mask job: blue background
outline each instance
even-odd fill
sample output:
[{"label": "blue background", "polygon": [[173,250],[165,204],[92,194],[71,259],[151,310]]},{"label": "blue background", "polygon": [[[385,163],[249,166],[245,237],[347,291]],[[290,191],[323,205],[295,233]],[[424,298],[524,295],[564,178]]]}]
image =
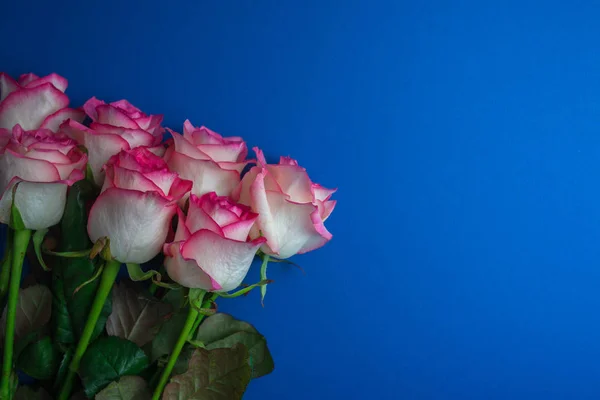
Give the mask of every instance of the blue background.
[{"label": "blue background", "polygon": [[242,135],[252,145],[261,145],[272,160],[281,154],[296,157],[318,183],[339,187],[337,208],[326,224],[335,237],[324,249],[293,259],[306,269],[306,276],[289,266],[274,263],[269,270],[276,283],[270,286],[264,310],[256,293],[240,301],[222,301],[221,308],[253,322],[268,338],[277,366],[273,375],[252,382],[245,400],[364,399],[596,399],[600,397],[600,95],[599,8],[590,1],[489,2],[479,1],[157,1],[48,1],[4,2],[0,30],[0,67],[14,75],[29,71],[44,74],[55,71],[70,79],[69,95],[76,106],[93,95],[109,101],[124,97],[149,113],[164,113],[166,125],[180,131],[185,117],[227,135]]}]

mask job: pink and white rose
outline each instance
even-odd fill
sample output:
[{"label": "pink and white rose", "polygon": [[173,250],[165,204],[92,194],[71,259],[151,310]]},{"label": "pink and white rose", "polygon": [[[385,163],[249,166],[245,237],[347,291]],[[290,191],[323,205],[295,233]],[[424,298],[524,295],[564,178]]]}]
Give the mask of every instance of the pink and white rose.
[{"label": "pink and white rose", "polygon": [[64,93],[68,84],[66,79],[54,73],[44,77],[39,77],[31,73],[22,75],[17,81],[5,73],[0,72],[0,128],[11,129],[18,124],[25,130],[48,129],[55,132],[61,123],[69,119],[81,122],[86,118],[83,110],[68,108],[69,99]]},{"label": "pink and white rose", "polygon": [[260,238],[249,240],[249,233],[258,216],[247,207],[233,202],[225,197],[220,197],[212,192],[200,197],[191,194],[187,217],[179,210],[179,220],[174,242],[165,244],[164,251],[166,256],[165,266],[170,277],[175,281],[186,287],[203,289],[209,291],[226,291],[233,290],[241,284],[249,269],[256,252],[266,239]]},{"label": "pink and white rose", "polygon": [[247,164],[246,157],[248,152],[246,144],[241,137],[223,137],[217,133],[205,127],[196,128],[187,119],[184,124],[183,135],[171,131],[174,140],[165,155],[165,159],[171,169],[179,173],[182,178],[192,180],[194,184],[191,193],[200,196],[213,191],[220,196],[229,196],[239,183],[241,173]]},{"label": "pink and white rose", "polygon": [[162,144],[164,130],[160,125],[163,119],[163,115],[147,115],[124,99],[108,104],[94,97],[86,102],[83,108],[92,121],[89,128],[74,120],[70,120],[61,125],[60,130],[85,146],[88,152],[90,168],[97,184],[101,185],[104,180],[103,166],[112,156],[123,150],[127,150],[142,146],[147,147],[154,153],[160,156],[164,154],[165,148]]},{"label": "pink and white rose", "polygon": [[25,131],[17,124],[11,131],[0,129],[0,217],[0,222],[5,224],[9,223],[13,198],[13,187],[18,184],[15,194],[14,202],[21,215],[26,228],[35,230],[47,228],[58,223],[63,216],[66,199],[67,187],[84,177],[87,156],[79,149],[75,141],[63,135],[56,134],[46,129]]},{"label": "pink and white rose", "polygon": [[245,176],[232,196],[236,200],[251,207],[259,216],[255,227],[250,234],[253,239],[263,235],[267,240],[261,250],[267,254],[283,259],[319,248],[329,241],[332,236],[325,227],[324,222],[335,208],[336,200],[329,200],[336,189],[327,189],[311,181],[305,169],[299,166],[296,160],[281,156],[279,164],[267,164],[262,151],[255,147],[258,163]]},{"label": "pink and white rose", "polygon": [[177,203],[191,188],[192,182],[180,179],[176,173],[170,171],[163,159],[144,147],[138,147],[130,150],[124,150],[110,158],[105,167],[106,178],[100,195],[91,208],[88,221],[88,231],[90,238],[94,242],[103,237],[108,237],[113,258],[124,263],[143,263],[148,261],[159,253],[167,237],[172,219],[178,208]]}]

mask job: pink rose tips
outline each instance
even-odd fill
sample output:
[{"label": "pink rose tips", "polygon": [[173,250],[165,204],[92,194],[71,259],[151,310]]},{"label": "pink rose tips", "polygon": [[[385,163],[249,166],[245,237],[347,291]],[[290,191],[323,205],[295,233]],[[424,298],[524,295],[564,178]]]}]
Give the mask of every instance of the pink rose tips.
[{"label": "pink rose tips", "polygon": [[328,189],[311,182],[304,168],[300,167],[296,161],[288,157],[281,157],[279,164],[267,164],[262,152],[254,147],[259,163],[247,173],[233,194],[233,198],[244,204],[251,206],[252,210],[259,214],[256,226],[250,233],[251,237],[255,238],[262,234],[267,240],[262,249],[265,253],[278,258],[288,258],[297,253],[304,253],[319,248],[329,241],[332,236],[324,226],[324,222],[334,209],[336,202],[329,199],[336,189]]},{"label": "pink rose tips", "polygon": [[29,131],[25,131],[18,124],[11,131],[0,129],[0,187],[3,191],[0,198],[0,222],[7,224],[10,218],[10,210],[13,199],[13,188],[15,184],[19,183],[14,200],[27,229],[40,229],[47,228],[58,223],[62,217],[65,207],[67,187],[83,177],[88,157],[79,150],[75,141],[63,135],[58,135],[44,129]]},{"label": "pink rose tips", "polygon": [[266,239],[260,238],[249,240],[248,235],[258,216],[247,207],[233,202],[225,197],[219,197],[212,191],[199,198],[194,195],[190,196],[190,203],[187,217],[180,210],[178,226],[174,242],[164,245],[164,252],[166,256],[165,266],[170,277],[183,286],[211,291],[229,291],[239,286],[246,275],[256,252]]},{"label": "pink rose tips", "polygon": [[166,239],[172,218],[178,209],[177,202],[191,189],[192,183],[179,178],[176,173],[169,171],[165,162],[146,148],[139,147],[131,150],[124,150],[112,157],[105,166],[106,178],[100,195],[90,210],[88,225],[88,232],[93,242],[104,236],[109,238],[111,255],[117,260],[124,263],[143,263],[148,261],[159,253]]},{"label": "pink rose tips", "polygon": [[69,99],[64,93],[67,87],[67,80],[55,73],[41,78],[33,74],[22,75],[17,82],[6,73],[0,73],[0,128],[11,129],[18,124],[25,130],[32,130],[43,128],[56,131],[61,123],[69,119],[81,122],[85,117],[83,110],[68,109]]},{"label": "pink rose tips", "polygon": [[229,196],[240,181],[240,174],[248,162],[245,158],[247,154],[247,147],[244,141],[238,137],[225,138],[205,127],[195,128],[187,119],[184,124],[184,135],[171,131],[174,141],[165,154],[165,159],[171,169],[179,173],[182,178],[189,179],[194,183],[191,193],[200,196],[210,192],[215,192],[220,196]]},{"label": "pink rose tips", "polygon": [[104,182],[104,176],[102,168],[109,158],[122,150],[128,150],[136,147],[143,146],[157,155],[162,157],[165,150],[162,141],[164,130],[160,125],[163,119],[162,115],[146,115],[138,109],[125,100],[122,100],[107,104],[94,97],[86,102],[83,108],[92,121],[89,128],[73,120],[67,121],[61,125],[60,130],[76,140],[87,148],[90,166],[96,183],[100,185]]},{"label": "pink rose tips", "polygon": [[[335,191],[312,182],[305,170],[291,157],[281,157],[278,164],[268,165],[260,149],[254,148],[258,160],[249,160],[247,144],[241,137],[225,137],[205,127],[196,127],[186,119],[181,134],[169,130],[173,137],[164,143],[163,115],[148,115],[125,100],[107,103],[92,96],[80,109],[68,109],[67,80],[56,74],[40,77],[28,73],[16,79],[0,72],[0,223],[9,224],[0,280],[0,298],[6,298],[2,375],[14,377],[22,357],[15,358],[16,333],[19,323],[18,307],[57,302],[61,308],[75,305],[88,314],[70,320],[46,311],[35,324],[53,326],[61,331],[50,338],[53,348],[74,350],[63,377],[50,372],[33,377],[43,381],[60,380],[56,399],[69,400],[74,387],[83,388],[88,398],[111,398],[116,386],[125,385],[136,398],[159,400],[165,397],[190,398],[201,392],[178,384],[214,364],[218,369],[234,360],[244,373],[220,386],[224,397],[240,398],[250,380],[272,372],[274,365],[265,340],[255,328],[215,311],[217,298],[237,298],[259,287],[262,299],[272,281],[266,275],[271,256],[283,259],[321,247],[332,238],[324,224],[337,203],[330,198]],[[32,241],[37,261],[52,277],[46,281],[61,284],[51,289],[42,284],[20,290],[24,257]],[[107,379],[95,364],[109,349],[124,354],[117,362],[136,362],[128,381]],[[135,285],[124,290],[112,290],[125,262],[132,281],[151,280],[148,285]],[[221,333],[225,328],[232,342],[225,348],[198,348],[198,343]],[[164,324],[180,331],[176,340],[154,352]],[[259,282],[241,287],[258,252],[262,260]],[[249,367],[245,340],[254,337],[262,342],[254,364]],[[28,388],[12,386],[12,379],[0,380],[0,398],[7,398]],[[186,372],[171,378],[179,356],[194,351]],[[142,265],[161,253],[166,274]],[[160,375],[149,384],[145,379],[149,368],[162,359]],[[121,322],[119,329],[105,329],[107,320]],[[50,254],[57,268],[47,269],[45,259]],[[152,345],[152,358],[137,344]],[[112,307],[104,306],[112,295]],[[94,281],[94,286],[79,290]]]}]

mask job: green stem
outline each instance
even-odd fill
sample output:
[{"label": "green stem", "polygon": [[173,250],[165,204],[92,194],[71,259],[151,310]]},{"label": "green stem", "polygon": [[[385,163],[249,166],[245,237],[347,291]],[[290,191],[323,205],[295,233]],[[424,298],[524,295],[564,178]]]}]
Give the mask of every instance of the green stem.
[{"label": "green stem", "polygon": [[149,289],[149,291],[151,295],[155,295],[156,292],[158,288],[158,286],[153,283],[151,283]]},{"label": "green stem", "polygon": [[177,359],[183,348],[197,320],[203,318],[203,315],[199,315],[198,311],[190,305],[187,319],[178,339],[165,367],[163,371],[158,384],[153,394],[152,400],[159,400],[162,393],[168,381]]},{"label": "green stem", "polygon": [[[149,290],[151,295],[155,295],[155,294],[158,289],[160,287],[153,282],[152,282],[149,288]],[[161,265],[158,271],[161,276],[165,276],[166,272],[164,265]]]},{"label": "green stem", "polygon": [[7,227],[7,235],[6,246],[4,255],[1,266],[0,277],[0,299],[4,299],[8,291],[10,273],[12,258],[12,243],[13,231],[11,227]]},{"label": "green stem", "polygon": [[16,313],[23,263],[27,249],[31,236],[31,231],[26,229],[21,230],[15,230],[13,238],[12,265],[10,274],[9,285],[5,336],[4,357],[2,371],[2,379],[0,389],[0,397],[3,399],[8,399],[10,395],[10,385],[13,363],[13,353]]},{"label": "green stem", "polygon": [[118,273],[121,265],[117,260],[108,261],[103,271],[98,289],[82,334],[80,338],[72,360],[69,366],[68,372],[59,395],[58,400],[67,400],[71,393],[75,377],[79,368],[80,361],[88,347],[89,343],[106,300],[109,295]]},{"label": "green stem", "polygon": [[[201,314],[199,318],[197,318],[192,328],[189,333],[188,337],[188,341],[192,340],[194,335],[205,316]],[[218,293],[214,293],[206,299],[205,300],[202,304],[201,308],[202,308],[206,309],[210,307],[211,303],[218,297]]]}]

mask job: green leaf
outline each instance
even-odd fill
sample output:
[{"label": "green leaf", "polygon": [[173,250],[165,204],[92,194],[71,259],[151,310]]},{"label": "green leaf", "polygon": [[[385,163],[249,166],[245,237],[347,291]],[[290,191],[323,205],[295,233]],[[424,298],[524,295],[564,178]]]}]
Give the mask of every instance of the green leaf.
[{"label": "green leaf", "polygon": [[136,345],[128,340],[116,337],[104,337],[99,339],[90,346],[82,358],[79,372],[87,396],[91,398],[111,382],[121,377],[128,375],[135,375],[139,374],[147,368],[149,364],[148,359],[144,352]]},{"label": "green leaf", "polygon": [[182,286],[176,283],[168,283],[157,280],[155,275],[152,279],[152,283],[157,286],[172,290],[178,290],[182,289]]},{"label": "green leaf", "polygon": [[247,349],[242,345],[237,345],[231,348],[209,350],[197,349],[191,357],[187,372],[173,377],[165,389],[162,400],[177,400],[181,399],[192,400],[236,400],[241,399],[251,378],[251,370],[248,360]]},{"label": "green leaf", "polygon": [[267,285],[273,282],[272,280],[262,280],[259,282],[245,287],[235,292],[231,293],[225,293],[221,292],[219,293],[219,297],[228,298],[235,298],[244,295],[249,292],[253,289],[257,287],[261,287],[261,289]]},{"label": "green leaf", "polygon": [[[50,291],[46,286],[40,285],[35,285],[24,289],[20,289],[18,304],[16,312],[15,329],[15,340],[16,340],[46,325],[50,319],[51,313],[51,302],[52,296]],[[1,330],[0,336],[4,337],[6,322],[6,308],[0,321]]]},{"label": "green leaf", "polygon": [[[264,255],[263,256],[263,261],[261,266],[260,275],[261,281],[263,281],[267,280],[267,268],[270,256],[266,254]],[[260,287],[261,292],[261,303],[264,307],[264,299],[266,295],[267,289],[267,285],[264,285]]]},{"label": "green leaf", "polygon": [[101,275],[104,268],[104,264],[99,264],[91,278],[84,282],[75,289],[73,295],[74,295],[87,285],[92,283],[98,279]]},{"label": "green leaf", "polygon": [[206,349],[210,350],[218,348],[231,348],[238,344],[243,344],[248,350],[250,363],[252,367],[252,378],[257,378],[268,374],[272,372],[274,368],[274,362],[268,348],[266,339],[249,323],[237,320],[228,314],[219,313],[205,319],[199,328],[195,336],[195,341],[202,342]]},{"label": "green leaf", "polygon": [[[85,178],[86,180],[93,184],[94,183],[94,179],[93,174],[91,167],[88,162],[87,166],[86,164]],[[87,153],[87,148],[86,150],[86,155]]]},{"label": "green leaf", "polygon": [[14,201],[18,187],[20,182],[18,182],[12,187],[12,192],[11,213],[9,223],[10,227],[15,230],[22,230],[26,229],[20,213],[16,206]]},{"label": "green leaf", "polygon": [[80,390],[72,395],[70,399],[71,400],[88,400],[88,398],[83,390]]},{"label": "green leaf", "polygon": [[37,341],[44,337],[42,334],[43,328],[42,329],[35,331],[29,333],[23,336],[16,341],[14,347],[14,359],[17,360],[23,350],[32,343]]},{"label": "green leaf", "polygon": [[113,382],[108,386],[96,395],[95,400],[147,400],[151,398],[151,394],[149,390],[146,382],[143,378],[136,376],[124,376],[117,382]]},{"label": "green leaf", "polygon": [[157,334],[161,324],[165,321],[172,308],[169,304],[160,302],[155,299],[149,298],[144,296],[133,289],[129,288],[122,284],[118,284],[113,287],[112,298],[112,312],[107,321],[106,328],[109,335],[116,336],[130,340],[140,347],[151,341]]},{"label": "green leaf", "polygon": [[150,279],[154,276],[157,276],[160,282],[161,275],[158,271],[154,270],[150,270],[146,272],[142,270],[139,264],[131,263],[126,264],[126,265],[129,276],[132,281],[144,281]]},{"label": "green leaf", "polygon": [[45,271],[50,271],[50,268],[48,267],[43,259],[42,250],[42,246],[45,236],[49,229],[47,228],[45,229],[37,230],[33,235],[32,239],[35,253],[40,264]]},{"label": "green leaf", "polygon": [[202,289],[190,288],[189,292],[188,293],[188,297],[190,304],[190,306],[197,310],[198,312],[202,308],[202,304],[205,294],[206,296],[206,291]]},{"label": "green leaf", "polygon": [[91,253],[91,249],[81,250],[77,251],[63,252],[56,252],[45,249],[42,249],[43,252],[50,255],[58,257],[67,258],[76,258],[89,257]]},{"label": "green leaf", "polygon": [[17,389],[13,400],[52,400],[51,396],[42,388],[39,388],[37,391],[27,386],[22,386]]},{"label": "green leaf", "polygon": [[166,293],[163,298],[162,301],[172,306],[174,310],[178,310],[182,308],[186,303],[186,296],[184,290],[171,290]]},{"label": "green leaf", "polygon": [[181,309],[161,326],[156,336],[152,341],[149,352],[151,361],[153,362],[165,355],[171,353],[184,325],[187,318],[188,312],[186,309]]},{"label": "green leaf", "polygon": [[54,346],[51,339],[49,337],[45,337],[40,340],[30,344],[21,352],[16,364],[18,369],[20,369],[28,375],[39,380],[46,380],[53,377],[58,367],[59,361],[59,352]]},{"label": "green leaf", "polygon": [[73,344],[76,340],[73,331],[72,323],[66,296],[65,295],[65,284],[61,275],[57,272],[58,268],[55,268],[52,275],[52,293],[53,297],[52,302],[52,324],[53,334],[57,342],[61,344]]},{"label": "green leaf", "polygon": [[[52,275],[53,282],[52,287],[53,298],[52,307],[54,316],[52,320],[55,340],[60,344],[67,345],[76,343],[82,332],[86,322],[99,284],[98,280],[84,286],[75,294],[76,289],[94,276],[98,262],[85,257],[86,258],[62,258],[57,262]],[[82,180],[74,184],[69,190],[64,215],[61,223],[60,250],[64,252],[75,252],[90,249],[92,245],[87,235],[87,226],[86,203],[93,200],[94,191],[89,182]],[[111,310],[111,299],[109,298],[105,303],[91,339],[94,340],[102,331]]]},{"label": "green leaf", "polygon": [[69,348],[64,354],[57,373],[54,384],[54,389],[57,390],[59,389],[68,371],[69,365],[72,359],[74,352],[73,348]]}]

